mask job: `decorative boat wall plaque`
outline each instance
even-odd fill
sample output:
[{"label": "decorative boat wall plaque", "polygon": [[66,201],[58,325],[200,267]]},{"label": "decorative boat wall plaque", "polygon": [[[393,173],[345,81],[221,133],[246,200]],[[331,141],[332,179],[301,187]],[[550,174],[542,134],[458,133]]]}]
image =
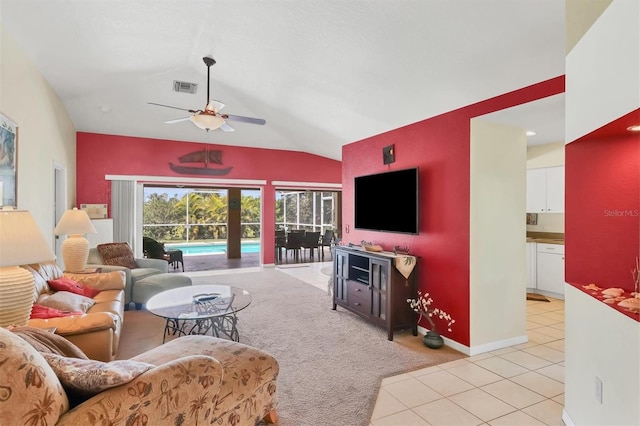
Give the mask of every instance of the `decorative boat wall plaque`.
[{"label": "decorative boat wall plaque", "polygon": [[175,172],[181,174],[209,175],[212,176],[222,176],[227,174],[231,171],[233,167],[221,168],[210,168],[208,164],[215,164],[222,165],[222,151],[218,150],[211,150],[207,149],[192,152],[179,157],[178,159],[179,163],[203,163],[203,166],[185,166],[179,165],[169,162],[169,167]]}]

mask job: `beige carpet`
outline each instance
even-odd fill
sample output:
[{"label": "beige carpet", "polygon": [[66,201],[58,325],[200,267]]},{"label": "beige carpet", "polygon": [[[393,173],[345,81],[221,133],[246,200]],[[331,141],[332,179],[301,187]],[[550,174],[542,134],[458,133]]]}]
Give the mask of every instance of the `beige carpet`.
[{"label": "beige carpet", "polygon": [[[280,426],[347,426],[368,425],[381,378],[461,358],[463,354],[446,347],[436,350],[426,348],[419,337],[412,336],[410,332],[396,333],[393,343],[387,340],[385,331],[340,308],[333,312],[330,296],[324,291],[274,269],[268,269],[261,272],[194,278],[194,284],[226,284],[244,288],[252,293],[253,299],[251,306],[239,313],[240,341],[267,351],[277,358],[281,367],[278,381],[279,403],[278,410]],[[118,359],[125,359],[161,344],[164,320],[144,311],[126,311]]]}]

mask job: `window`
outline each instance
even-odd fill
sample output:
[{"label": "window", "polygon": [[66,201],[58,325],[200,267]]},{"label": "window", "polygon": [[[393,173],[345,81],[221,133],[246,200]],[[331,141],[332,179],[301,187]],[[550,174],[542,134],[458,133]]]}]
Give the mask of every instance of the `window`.
[{"label": "window", "polygon": [[[228,204],[227,189],[209,188],[190,188],[145,186],[144,191],[143,226],[143,235],[161,242],[184,243],[223,240],[227,239],[227,224]],[[242,239],[260,239],[260,208],[261,202],[259,190],[242,189],[241,194],[241,213]]]}]

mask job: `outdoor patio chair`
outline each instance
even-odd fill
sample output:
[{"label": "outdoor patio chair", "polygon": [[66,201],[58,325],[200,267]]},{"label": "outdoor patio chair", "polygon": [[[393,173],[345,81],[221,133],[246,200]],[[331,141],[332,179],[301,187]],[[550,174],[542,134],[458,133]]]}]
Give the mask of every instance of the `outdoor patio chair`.
[{"label": "outdoor patio chair", "polygon": [[143,237],[143,249],[144,253],[147,258],[160,259],[166,260],[174,269],[178,269],[178,264],[180,264],[182,268],[182,272],[184,272],[183,254],[182,250],[166,250],[163,243],[161,243],[149,237]]},{"label": "outdoor patio chair", "polygon": [[303,234],[295,232],[288,233],[285,245],[285,255],[287,259],[289,251],[293,251],[294,258],[297,262],[299,260],[302,246]]},{"label": "outdoor patio chair", "polygon": [[322,255],[321,255],[323,260],[324,258],[324,247],[329,247],[330,249],[330,255],[332,256],[331,248],[334,241],[335,235],[333,230],[327,229],[329,230],[326,230],[321,239],[320,244]]},{"label": "outdoor patio chair", "polygon": [[313,259],[314,257],[314,249],[319,252],[320,236],[320,232],[306,232],[302,240],[302,248],[304,253],[306,253],[306,249],[310,249],[310,258]]}]

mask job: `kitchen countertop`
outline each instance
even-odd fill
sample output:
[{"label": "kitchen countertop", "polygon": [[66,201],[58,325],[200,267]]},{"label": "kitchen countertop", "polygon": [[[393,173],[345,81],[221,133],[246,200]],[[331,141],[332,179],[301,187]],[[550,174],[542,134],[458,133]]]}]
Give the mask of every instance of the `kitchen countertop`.
[{"label": "kitchen countertop", "polygon": [[532,242],[548,244],[556,244],[563,245],[565,244],[564,235],[563,233],[539,232],[527,232],[526,242]]}]

